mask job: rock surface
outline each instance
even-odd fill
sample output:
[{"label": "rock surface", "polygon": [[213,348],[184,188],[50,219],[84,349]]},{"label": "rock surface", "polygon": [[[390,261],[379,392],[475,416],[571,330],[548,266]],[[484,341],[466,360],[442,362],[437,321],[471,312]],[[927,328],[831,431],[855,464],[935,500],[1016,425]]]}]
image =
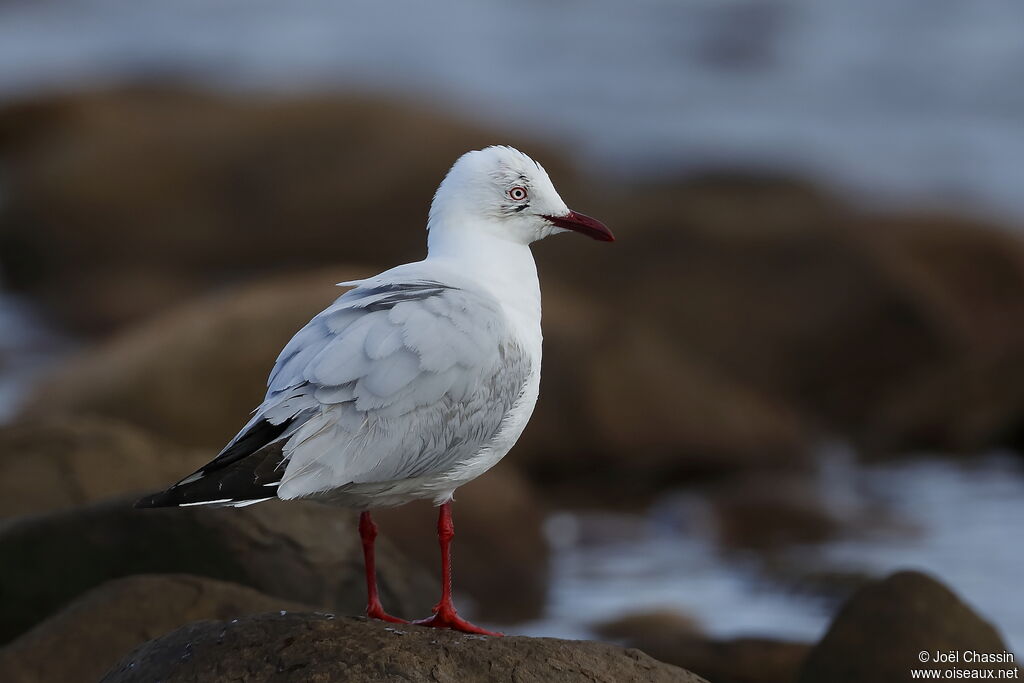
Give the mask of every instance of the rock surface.
[{"label": "rock surface", "polygon": [[808,655],[797,679],[798,683],[860,683],[864,681],[899,682],[910,680],[910,669],[931,668],[942,670],[1012,668],[1014,664],[986,664],[921,662],[918,653],[957,652],[1004,653],[1007,647],[996,629],[977,614],[944,585],[924,573],[905,571],[868,584],[852,596],[835,617],[827,633]]},{"label": "rock surface", "polygon": [[[310,503],[270,502],[239,509],[182,508],[134,511],[128,502],[116,501],[43,516],[19,518],[0,530],[0,604],[4,605],[0,629],[0,642],[7,641],[57,611],[75,597],[111,579],[144,573],[186,573],[239,583],[276,597],[349,614],[361,614],[365,606],[365,582],[355,513]],[[383,602],[394,614],[410,617],[428,616],[440,590],[437,583],[426,571],[403,557],[386,538],[378,543],[378,572]]]},{"label": "rock surface", "polygon": [[145,644],[123,660],[103,678],[104,683],[150,683],[155,680],[171,683],[200,680],[209,683],[245,681],[317,681],[323,683],[350,681],[436,681],[450,683],[497,681],[548,681],[617,683],[674,681],[695,683],[704,680],[684,670],[657,661],[640,652],[600,643],[517,637],[491,638],[350,618],[333,618],[327,615],[287,614],[244,618],[235,623],[205,622],[188,626]]},{"label": "rock surface", "polygon": [[204,464],[211,454],[207,451],[180,447],[155,438],[134,426],[114,419],[82,416],[65,416],[33,421],[0,428],[0,517],[54,511],[94,502],[129,493],[140,493],[162,487]]},{"label": "rock surface", "polygon": [[224,620],[278,610],[309,611],[309,606],[273,597],[239,585],[191,575],[138,575],[112,581],[88,592],[51,617],[0,650],[0,668],[7,683],[64,683],[97,681],[120,660],[138,646],[177,628],[199,620]]},{"label": "rock surface", "polygon": [[597,631],[600,635],[642,650],[658,660],[684,667],[715,683],[792,683],[810,648],[808,644],[761,638],[714,639],[701,634],[698,624],[686,617],[672,612],[655,612],[627,616],[598,626]]}]

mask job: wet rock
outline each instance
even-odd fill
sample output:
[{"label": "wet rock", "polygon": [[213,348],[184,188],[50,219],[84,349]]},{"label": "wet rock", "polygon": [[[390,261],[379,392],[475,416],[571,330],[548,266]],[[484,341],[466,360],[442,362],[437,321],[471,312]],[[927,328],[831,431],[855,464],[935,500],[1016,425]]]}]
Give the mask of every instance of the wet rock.
[{"label": "wet rock", "polygon": [[930,576],[919,572],[905,571],[871,583],[862,588],[841,608],[824,637],[810,652],[797,679],[799,683],[858,683],[869,680],[882,682],[910,680],[910,669],[933,668],[942,670],[1012,668],[1014,664],[973,664],[969,662],[942,664],[931,661],[922,663],[918,654],[954,651],[997,654],[1006,652],[1006,645],[994,627],[978,615],[948,588]]},{"label": "wet rock", "polygon": [[791,683],[811,646],[806,644],[761,638],[714,639],[701,634],[698,624],[686,616],[671,612],[654,612],[627,616],[599,625],[596,631],[602,636],[642,650],[658,660],[684,667],[715,683]]},{"label": "wet rock", "polygon": [[108,582],[81,596],[61,611],[10,643],[0,651],[0,668],[7,683],[67,683],[71,681],[96,681],[120,660],[138,646],[184,625],[201,620],[228,620],[244,616],[280,610],[309,611],[309,606],[269,596],[246,587],[202,577],[179,574],[132,576]]},{"label": "wet rock", "polygon": [[321,615],[290,614],[249,617],[235,623],[207,622],[188,626],[140,647],[107,674],[104,683],[148,682],[157,679],[170,683],[200,680],[210,683],[243,680],[307,681],[396,680],[425,681],[535,681],[546,680],[626,683],[632,681],[703,681],[687,671],[657,661],[640,652],[600,643],[519,637],[491,638],[348,618],[332,618]]},{"label": "wet rock", "polygon": [[365,268],[335,267],[295,276],[283,277],[206,296],[125,331],[68,361],[30,398],[24,414],[42,411],[102,415],[128,421],[172,442],[211,449],[211,457],[243,426],[266,392],[266,379],[281,348],[310,318],[343,293],[334,283],[371,274]]},{"label": "wet rock", "polygon": [[[478,619],[499,623],[512,623],[540,616],[547,597],[549,550],[542,529],[546,507],[531,485],[510,462],[503,462],[476,480],[457,490],[453,510],[456,534],[453,549],[455,586],[460,595],[459,608]],[[382,534],[421,566],[434,569],[439,579],[440,560],[436,536],[437,509],[426,501],[418,501],[401,507],[381,510],[374,513]]]},{"label": "wet rock", "polygon": [[[0,529],[0,601],[4,606],[0,630],[0,642],[6,641],[38,623],[81,594],[112,579],[144,573],[186,573],[238,583],[279,598],[349,614],[361,614],[365,606],[365,586],[361,552],[354,513],[312,503],[270,502],[239,509],[192,508],[133,510],[128,502],[115,501],[43,516],[19,518]],[[438,585],[428,573],[404,557],[384,538],[378,548],[378,570],[384,602],[394,614],[415,616],[428,614],[438,595]]]},{"label": "wet rock", "polygon": [[[33,294],[64,322],[78,330],[101,333],[215,286],[270,272],[348,261],[388,266],[422,257],[426,209],[441,177],[461,153],[502,140],[503,135],[426,108],[357,96],[313,96],[288,99],[215,95],[193,91],[154,87],[75,94],[19,103],[0,110],[0,153],[5,159],[5,202],[0,214],[0,267],[9,285]],[[524,142],[550,170],[565,178],[556,155]]]},{"label": "wet rock", "polygon": [[52,511],[98,501],[129,493],[140,493],[163,486],[209,461],[209,452],[179,447],[152,437],[135,426],[107,418],[80,416],[66,416],[42,419],[0,428],[0,517]]}]

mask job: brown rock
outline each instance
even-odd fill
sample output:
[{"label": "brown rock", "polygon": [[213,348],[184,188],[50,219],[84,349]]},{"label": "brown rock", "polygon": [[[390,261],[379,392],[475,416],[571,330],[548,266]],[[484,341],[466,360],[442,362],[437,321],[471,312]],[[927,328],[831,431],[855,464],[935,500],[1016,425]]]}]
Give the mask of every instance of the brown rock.
[{"label": "brown rock", "polygon": [[[4,606],[0,629],[0,642],[8,640],[49,616],[82,593],[112,579],[144,573],[186,573],[239,583],[279,598],[351,614],[361,614],[365,606],[365,582],[355,514],[312,503],[270,502],[239,509],[184,508],[134,511],[129,503],[116,501],[43,516],[17,519],[0,530],[0,601]],[[384,604],[395,614],[406,616],[427,615],[438,594],[438,585],[427,573],[401,556],[385,538],[378,544],[378,571]]]},{"label": "brown rock", "polygon": [[[701,630],[700,622],[692,617],[673,610],[659,610],[657,611],[629,614],[595,625],[595,632],[602,637],[620,641],[650,644],[662,639],[674,643],[683,638],[699,637]],[[638,644],[630,646],[647,650]]]},{"label": "brown rock", "polygon": [[[388,266],[423,256],[425,217],[431,196],[447,169],[462,152],[503,140],[501,135],[428,109],[374,99],[349,96],[315,96],[286,99],[220,96],[168,88],[137,89],[68,95],[16,104],[0,110],[0,153],[5,153],[5,202],[0,214],[0,268],[11,285],[36,295],[65,322],[80,330],[102,332],[217,285],[268,272],[347,261]],[[567,182],[555,155],[527,144],[548,169]]]},{"label": "brown rock", "polygon": [[333,284],[371,274],[364,269],[336,267],[301,275],[284,277],[211,295],[149,320],[76,357],[39,388],[24,411],[28,414],[41,410],[100,415],[126,420],[176,443],[218,451],[248,419],[251,410],[260,404],[266,391],[266,379],[282,346],[314,315],[344,292]]},{"label": "brown rock", "polygon": [[490,638],[409,626],[398,626],[352,618],[333,618],[321,615],[288,614],[247,617],[235,623],[205,622],[183,628],[140,647],[106,675],[104,683],[148,682],[157,679],[170,683],[201,680],[207,683],[242,680],[305,681],[376,681],[393,680],[457,682],[494,681],[548,681],[622,683],[637,681],[699,681],[704,680],[682,669],[655,660],[637,651],[600,643],[518,637]]},{"label": "brown rock", "polygon": [[976,453],[1000,446],[1019,448],[1024,442],[1024,343],[1019,348],[966,355],[942,367],[937,367],[916,381],[900,387],[876,408],[871,421],[861,439],[872,456],[912,450],[940,450],[956,453]]},{"label": "brown rock", "polygon": [[309,606],[265,595],[246,587],[202,577],[179,575],[131,576],[106,583],[88,592],[51,617],[0,650],[0,667],[7,683],[69,683],[73,681],[96,681],[122,658],[140,645],[172,630],[198,620],[224,620],[276,610],[309,611]]},{"label": "brown rock", "polygon": [[[836,431],[859,433],[871,419],[874,408],[895,390],[948,360],[962,345],[961,326],[925,296],[907,272],[917,254],[903,254],[904,267],[892,267],[872,239],[885,230],[808,187],[768,177],[718,175],[688,179],[636,191],[626,201],[609,205],[606,216],[621,238],[612,248],[591,253],[572,278],[596,301],[630,320],[615,320],[625,327],[641,323],[702,369],[778,406],[793,407],[813,425]],[[545,265],[556,259],[561,270],[576,262],[567,243],[537,251]],[[689,401],[678,413],[693,407]]]},{"label": "brown rock", "polygon": [[715,489],[711,496],[718,542],[724,547],[765,551],[776,550],[790,544],[819,543],[832,538],[841,531],[842,523],[828,508],[819,491],[817,484],[806,477],[795,475],[761,473],[741,476]]},{"label": "brown rock", "polygon": [[527,468],[533,479],[549,487],[565,485],[567,499],[579,498],[579,491],[604,492],[617,499],[643,498],[695,474],[720,473],[750,467],[798,467],[807,460],[807,431],[802,420],[786,401],[762,394],[730,378],[690,351],[685,340],[667,338],[666,330],[634,315],[628,306],[616,312],[562,289],[545,289],[545,362],[540,399],[533,417],[511,459]]},{"label": "brown rock", "polygon": [[691,619],[674,612],[656,612],[630,615],[599,625],[596,631],[602,636],[642,650],[658,660],[684,667],[716,683],[791,683],[811,646],[805,644],[761,638],[713,639],[699,634],[698,625]]},{"label": "brown rock", "polygon": [[919,659],[919,652],[928,653],[971,650],[982,653],[1005,653],[1006,646],[996,629],[978,615],[945,586],[927,575],[918,572],[904,571],[871,583],[859,590],[840,610],[823,639],[811,650],[800,672],[798,683],[860,683],[868,680],[884,683],[910,680],[910,669],[924,668],[969,670],[974,669],[1013,668],[1014,664],[974,664],[967,662],[940,664],[933,661],[922,663]]},{"label": "brown rock", "polygon": [[[457,491],[453,511],[456,533],[453,550],[456,591],[464,591],[474,600],[472,612],[474,618],[502,623],[511,623],[539,616],[545,604],[548,584],[548,547],[542,531],[545,508],[529,484],[509,462],[505,462]],[[374,512],[382,533],[422,567],[435,568],[438,576],[440,564],[436,533],[437,510],[429,502],[422,501]],[[470,606],[464,599],[459,605]]]},{"label": "brown rock", "polygon": [[[765,638],[745,637],[733,639],[693,639],[679,643],[671,657],[658,659],[686,667],[717,683],[792,683],[811,647],[807,644]],[[638,644],[645,651],[649,651]]]},{"label": "brown rock", "polygon": [[204,464],[209,458],[209,452],[181,448],[155,439],[136,427],[112,419],[76,416],[52,418],[0,428],[0,517],[59,510],[130,493],[139,493],[159,487]]},{"label": "brown rock", "polygon": [[1001,226],[964,218],[932,214],[907,214],[892,216],[872,216],[863,223],[851,227],[884,267],[892,272],[907,286],[923,307],[929,308],[954,331],[962,344],[979,350],[1017,348],[1024,340],[1024,245],[1019,235]]},{"label": "brown rock", "polygon": [[956,340],[956,346],[944,359],[893,391],[884,402],[877,403],[863,441],[877,449],[902,450],[920,448],[940,448],[971,452],[997,445],[1013,445],[1024,424],[1024,391],[1020,390],[1024,355],[1024,245],[1019,236],[1001,227],[942,215],[911,215],[872,219],[872,230],[861,230],[862,240],[872,249],[880,264],[906,285],[922,309],[933,311],[933,317],[943,320],[950,337]]}]

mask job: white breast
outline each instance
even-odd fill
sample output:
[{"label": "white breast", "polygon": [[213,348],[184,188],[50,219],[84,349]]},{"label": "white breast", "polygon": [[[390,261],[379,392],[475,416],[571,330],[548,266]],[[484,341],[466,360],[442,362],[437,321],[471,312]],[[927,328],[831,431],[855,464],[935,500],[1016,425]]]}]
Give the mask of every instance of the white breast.
[{"label": "white breast", "polygon": [[454,468],[447,477],[453,485],[453,489],[475,479],[495,465],[511,450],[522,434],[532,414],[538,398],[540,381],[540,357],[535,365],[518,399],[506,415],[501,427],[490,443],[479,451],[476,456]]}]

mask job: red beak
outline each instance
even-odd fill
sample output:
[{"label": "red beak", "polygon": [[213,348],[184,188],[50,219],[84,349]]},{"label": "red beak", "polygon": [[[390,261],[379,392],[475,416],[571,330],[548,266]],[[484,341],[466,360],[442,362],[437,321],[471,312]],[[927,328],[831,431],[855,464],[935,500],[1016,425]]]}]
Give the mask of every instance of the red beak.
[{"label": "red beak", "polygon": [[614,236],[608,227],[594,218],[570,210],[568,214],[563,216],[542,216],[557,227],[578,232],[596,240],[610,242],[615,241]]}]

